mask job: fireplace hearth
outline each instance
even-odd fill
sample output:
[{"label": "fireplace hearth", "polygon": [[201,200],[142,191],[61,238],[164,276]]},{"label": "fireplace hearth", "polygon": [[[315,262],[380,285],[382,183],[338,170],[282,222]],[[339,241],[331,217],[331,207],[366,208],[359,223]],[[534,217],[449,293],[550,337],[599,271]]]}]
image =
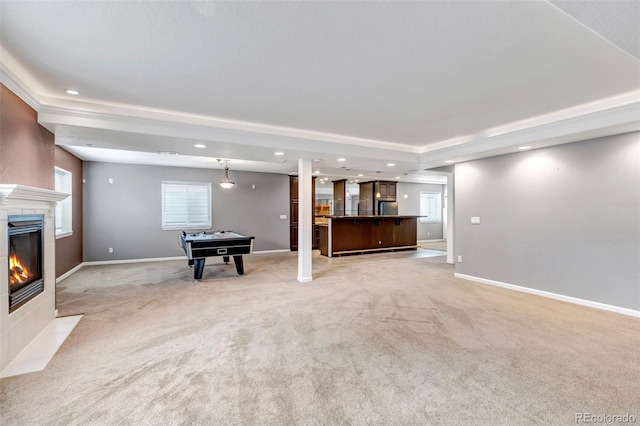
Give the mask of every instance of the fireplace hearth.
[{"label": "fireplace hearth", "polygon": [[8,255],[9,312],[13,312],[33,298],[44,291],[43,268],[43,243],[44,217],[40,215],[19,215],[17,216],[9,216],[7,221],[8,229]]}]

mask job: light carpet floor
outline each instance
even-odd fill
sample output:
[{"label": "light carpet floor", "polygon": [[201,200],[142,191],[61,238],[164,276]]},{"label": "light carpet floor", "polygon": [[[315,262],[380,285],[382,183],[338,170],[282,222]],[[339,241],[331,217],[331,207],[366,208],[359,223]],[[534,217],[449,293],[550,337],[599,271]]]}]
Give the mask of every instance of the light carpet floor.
[{"label": "light carpet floor", "polygon": [[192,270],[182,261],[85,267],[58,285],[58,307],[61,315],[85,315],[44,371],[0,380],[0,425],[474,425],[575,424],[576,413],[640,415],[640,320],[633,318],[453,278],[453,266],[444,263],[444,257],[422,257],[420,251],[385,253],[330,259],[314,256],[314,282],[302,284],[296,281],[297,259],[294,253],[264,254],[245,257],[246,276],[236,277],[234,266],[209,261],[203,282],[192,282]]},{"label": "light carpet floor", "polygon": [[442,251],[446,252],[447,250],[447,241],[423,241],[419,243],[420,247],[425,249]]}]

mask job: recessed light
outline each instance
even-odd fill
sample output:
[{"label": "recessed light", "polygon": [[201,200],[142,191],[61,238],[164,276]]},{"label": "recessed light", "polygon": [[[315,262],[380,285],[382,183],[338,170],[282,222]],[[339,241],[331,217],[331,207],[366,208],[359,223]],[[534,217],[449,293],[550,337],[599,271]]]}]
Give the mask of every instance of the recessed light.
[{"label": "recessed light", "polygon": [[66,92],[67,93],[71,95],[79,95],[79,92],[75,90],[69,89],[67,89]]},{"label": "recessed light", "polygon": [[279,152],[275,152],[274,155],[278,156],[282,156],[285,155],[284,152],[278,151]]},{"label": "recessed light", "polygon": [[395,179],[400,179],[400,176],[396,176]]},{"label": "recessed light", "polygon": [[356,184],[358,181],[358,179],[355,179]]},{"label": "recessed light", "polygon": [[194,147],[199,148],[206,148],[207,146],[203,144],[195,144]]},{"label": "recessed light", "polygon": [[358,177],[363,177],[363,174],[358,174]]},{"label": "recessed light", "polygon": [[517,148],[519,149],[517,150],[526,150],[531,149],[531,146],[522,146]]},{"label": "recessed light", "polygon": [[349,183],[353,183],[355,181],[351,180],[350,179]]},{"label": "recessed light", "polygon": [[387,163],[387,166],[391,167],[395,166],[395,163]]},{"label": "recessed light", "polygon": [[320,172],[321,171],[318,170],[314,171],[314,174],[319,174]]},{"label": "recessed light", "polygon": [[167,155],[179,155],[179,153],[174,151],[158,151],[158,154]]},{"label": "recessed light", "polygon": [[337,161],[340,162],[345,162],[346,160],[346,158],[338,158]]},{"label": "recessed light", "polygon": [[312,162],[319,162],[322,160],[319,158],[316,158],[312,159]]},{"label": "recessed light", "polygon": [[452,160],[448,160],[444,161],[444,163],[453,163],[456,161]]}]

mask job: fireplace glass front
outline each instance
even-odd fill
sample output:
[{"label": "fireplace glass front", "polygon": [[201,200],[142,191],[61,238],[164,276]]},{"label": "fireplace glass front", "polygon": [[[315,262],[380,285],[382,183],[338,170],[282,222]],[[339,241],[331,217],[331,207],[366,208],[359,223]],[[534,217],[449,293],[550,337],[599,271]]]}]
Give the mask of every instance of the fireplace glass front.
[{"label": "fireplace glass front", "polygon": [[44,291],[43,268],[43,241],[44,219],[41,215],[8,216],[8,235],[9,249],[8,268],[9,300],[9,312],[13,311]]}]

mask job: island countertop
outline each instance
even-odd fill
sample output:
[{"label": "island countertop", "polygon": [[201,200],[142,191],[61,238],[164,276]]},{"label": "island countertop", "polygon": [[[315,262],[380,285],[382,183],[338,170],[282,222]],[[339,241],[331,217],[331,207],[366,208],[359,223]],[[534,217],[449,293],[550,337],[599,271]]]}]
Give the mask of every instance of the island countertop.
[{"label": "island countertop", "polygon": [[417,218],[421,216],[409,215],[373,215],[341,216],[325,216],[328,221],[327,225],[319,225],[319,247],[321,254],[330,257],[348,254],[361,254],[379,251],[417,249]]}]

